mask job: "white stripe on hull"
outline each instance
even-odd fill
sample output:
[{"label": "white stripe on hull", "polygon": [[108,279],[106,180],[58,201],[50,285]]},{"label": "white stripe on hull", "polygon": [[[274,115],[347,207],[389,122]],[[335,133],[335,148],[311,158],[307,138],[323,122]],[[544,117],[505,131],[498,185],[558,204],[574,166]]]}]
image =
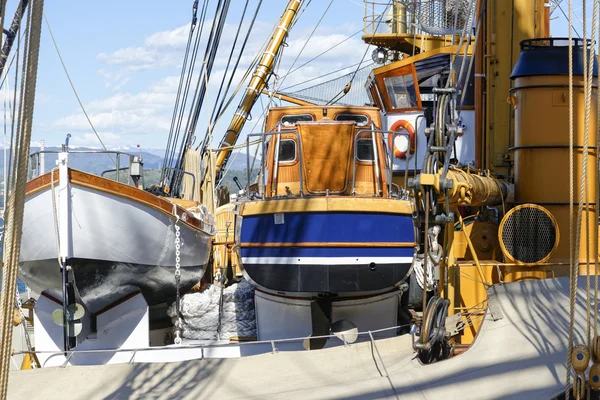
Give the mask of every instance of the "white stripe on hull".
[{"label": "white stripe on hull", "polygon": [[413,257],[299,257],[242,257],[242,264],[267,264],[271,265],[275,264],[290,265],[347,265],[358,264],[363,265],[373,262],[377,264],[411,264],[413,260]]}]

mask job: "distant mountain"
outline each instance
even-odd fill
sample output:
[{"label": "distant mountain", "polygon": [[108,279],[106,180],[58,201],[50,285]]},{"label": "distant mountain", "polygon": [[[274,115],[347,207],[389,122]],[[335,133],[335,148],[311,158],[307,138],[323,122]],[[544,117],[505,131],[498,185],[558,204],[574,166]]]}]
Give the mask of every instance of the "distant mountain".
[{"label": "distant mountain", "polygon": [[[79,147],[70,149],[69,160],[69,166],[73,168],[95,174],[100,174],[104,171],[116,168],[115,164],[110,157],[116,161],[116,155],[113,153],[109,154],[101,153],[99,149]],[[162,157],[156,155],[148,152],[142,151],[141,155],[143,160],[145,169],[156,169],[162,167]],[[45,147],[45,171],[48,172],[56,166],[57,154],[61,150],[60,147]],[[129,158],[128,154],[135,155],[140,155],[136,148],[127,151],[123,150],[118,150],[124,153],[120,155],[120,167],[125,169],[129,164]],[[31,147],[31,154],[39,152],[40,147]]]}]

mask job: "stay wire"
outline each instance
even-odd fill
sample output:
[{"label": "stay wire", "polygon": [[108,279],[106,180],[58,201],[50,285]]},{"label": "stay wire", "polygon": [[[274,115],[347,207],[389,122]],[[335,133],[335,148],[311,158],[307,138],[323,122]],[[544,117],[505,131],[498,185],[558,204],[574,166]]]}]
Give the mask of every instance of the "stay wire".
[{"label": "stay wire", "polygon": [[[44,11],[43,17],[47,27],[58,56],[60,60],[62,66],[70,85],[83,113],[87,120],[91,128],[104,150],[108,151],[106,146],[93,124],[79,96],[68,71],[60,52],[52,30],[45,12]],[[106,153],[113,163],[117,166],[116,160],[108,153]]]},{"label": "stay wire", "polygon": [[[224,94],[218,105],[213,111],[207,130],[207,135],[212,135],[212,131],[218,121],[223,109],[226,99],[227,94],[228,94],[236,72],[244,52],[257,18],[257,17],[262,5],[262,0],[260,0],[256,8],[242,44],[238,53],[238,56],[229,78]],[[236,34],[236,38],[232,47],[231,53],[229,58],[232,58],[240,29],[238,27],[238,31]],[[211,142],[207,139],[203,145],[203,153]],[[244,7],[244,13],[240,21],[239,27],[241,27],[246,10]],[[226,68],[221,85],[222,86],[227,73],[227,68]],[[219,101],[219,96],[217,96],[217,101]],[[219,89],[219,94],[222,92]],[[247,7],[248,2],[246,2]],[[229,67],[229,60],[228,65]]]},{"label": "stay wire", "polygon": [[165,177],[166,169],[168,166],[167,161],[173,138],[173,133],[180,103],[182,88],[188,59],[194,31],[197,23],[197,14],[198,0],[195,0],[192,8],[192,20],[190,24],[190,28],[185,52],[184,53],[184,58],[181,70],[179,83],[177,91],[169,133],[165,150],[165,155],[163,159],[163,167],[161,171],[161,177],[160,181],[163,182]]},{"label": "stay wire", "polygon": [[[364,52],[360,62],[349,81],[345,88],[343,89],[335,96],[328,102],[325,104],[328,105],[334,104],[347,95],[350,90],[352,84],[359,70],[361,64],[363,63],[366,56],[375,37],[373,34]],[[383,20],[384,13],[378,17],[378,21],[374,31],[378,31],[377,30]],[[392,0],[387,4],[386,9],[391,6],[393,0]]]},{"label": "stay wire", "polygon": [[[318,28],[331,7],[331,6],[335,0],[330,0],[330,1],[325,10],[322,14],[320,18],[307,39],[304,44],[300,51],[297,55],[292,64],[285,75],[281,78],[281,82],[279,84],[274,90],[275,91],[279,90],[279,89],[291,71],[302,54],[306,47]],[[305,8],[305,10],[308,6],[308,3]],[[296,20],[299,20],[299,15]]]},{"label": "stay wire", "polygon": [[[195,31],[191,53],[191,57],[187,64],[190,48],[186,49],[186,53],[184,57],[184,63],[182,67],[182,72],[180,78],[180,86],[184,87],[180,98],[176,100],[174,114],[175,124],[172,134],[173,140],[168,151],[169,156],[165,158],[163,171],[166,180],[167,172],[167,168],[174,167],[173,163],[176,153],[177,144],[179,141],[179,137],[185,113],[194,72],[199,48],[206,20],[206,15],[209,1],[204,1],[200,14],[200,26],[197,30],[197,23],[196,14],[193,15],[190,35]],[[171,171],[170,176],[172,178],[175,171]],[[166,183],[162,181],[163,186]],[[197,5],[197,1],[193,4]],[[175,112],[178,115],[175,117]]]}]

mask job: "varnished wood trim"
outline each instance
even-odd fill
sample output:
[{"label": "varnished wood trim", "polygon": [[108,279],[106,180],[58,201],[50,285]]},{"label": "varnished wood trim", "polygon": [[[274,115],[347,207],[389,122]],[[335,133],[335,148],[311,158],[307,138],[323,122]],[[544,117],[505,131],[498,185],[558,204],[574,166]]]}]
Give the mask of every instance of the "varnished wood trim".
[{"label": "varnished wood trim", "polygon": [[411,201],[392,199],[367,197],[363,198],[355,196],[344,196],[328,197],[322,196],[320,197],[286,198],[282,199],[271,199],[242,203],[240,210],[240,215],[245,216],[270,214],[292,212],[300,213],[305,212],[346,212],[379,213],[412,215],[414,208]]},{"label": "varnished wood trim", "polygon": [[[73,169],[69,169],[69,177],[72,184],[89,188],[132,200],[139,203],[149,206],[173,217],[173,203],[164,198],[156,196],[143,190],[121,183],[95,175]],[[198,219],[178,205],[175,205],[176,214],[180,217],[180,222],[185,224],[194,229],[207,233],[204,228],[204,222]],[[26,197],[35,193],[50,186],[51,182],[51,172],[34,179],[27,183],[26,188]],[[58,184],[58,171],[54,172],[54,183]]]},{"label": "varnished wood trim", "polygon": [[295,247],[307,248],[308,247],[324,247],[347,248],[355,247],[364,248],[410,248],[415,246],[415,242],[298,242],[294,243],[290,242],[286,243],[261,243],[252,242],[248,243],[241,243],[239,247],[246,248],[272,248]]}]

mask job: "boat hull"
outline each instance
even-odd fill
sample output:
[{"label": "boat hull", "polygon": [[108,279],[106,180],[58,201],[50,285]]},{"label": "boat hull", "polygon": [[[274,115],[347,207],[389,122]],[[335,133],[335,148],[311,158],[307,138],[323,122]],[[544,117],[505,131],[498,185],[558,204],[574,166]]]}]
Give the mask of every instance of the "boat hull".
[{"label": "boat hull", "polygon": [[[134,188],[77,171],[69,170],[70,176],[69,233],[68,237],[70,253],[68,264],[71,268],[73,281],[79,298],[91,312],[97,312],[132,292],[140,290],[150,305],[169,301],[175,298],[176,233],[175,226],[176,220],[180,230],[180,244],[181,291],[187,290],[201,279],[210,256],[212,235],[208,224],[195,219],[194,215],[172,204],[166,200]],[[28,193],[26,198],[21,251],[21,279],[37,293],[47,289],[62,293],[61,273],[58,262],[57,237],[49,176],[45,175],[28,184]],[[56,205],[60,206],[59,190],[55,188]],[[58,219],[59,228],[62,221]]]},{"label": "boat hull", "polygon": [[316,293],[355,294],[375,293],[388,290],[404,280],[410,272],[414,250],[414,230],[411,215],[356,211],[351,212],[337,211],[333,212],[311,212],[265,213],[254,215],[244,215],[240,221],[240,253],[244,272],[247,278],[263,289],[275,292],[312,294]]}]

